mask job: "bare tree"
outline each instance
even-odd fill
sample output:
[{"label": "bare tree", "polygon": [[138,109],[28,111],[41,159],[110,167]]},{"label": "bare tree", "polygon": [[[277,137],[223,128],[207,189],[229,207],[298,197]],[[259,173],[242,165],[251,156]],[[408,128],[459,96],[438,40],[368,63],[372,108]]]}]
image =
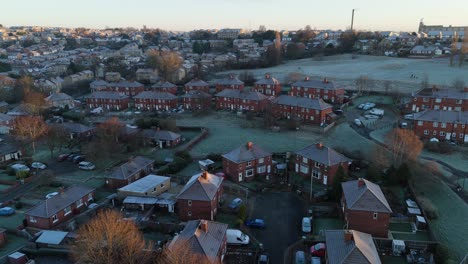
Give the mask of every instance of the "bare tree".
[{"label": "bare tree", "polygon": [[365,92],[370,90],[371,82],[371,80],[365,75],[360,75],[355,81],[356,91],[357,89],[358,94],[362,94]]},{"label": "bare tree", "polygon": [[53,154],[54,150],[58,147],[61,149],[64,144],[66,144],[68,138],[67,135],[66,131],[60,126],[48,126],[46,131],[45,134],[45,142],[48,147],[50,152],[51,158],[53,158]]},{"label": "bare tree", "polygon": [[34,154],[36,151],[36,142],[39,138],[45,134],[47,130],[47,126],[41,117],[37,116],[20,116],[15,119],[13,126],[14,127],[13,132],[17,137],[24,141],[30,140],[32,144],[33,152]]},{"label": "bare tree", "polygon": [[158,262],[158,264],[190,264],[194,263],[201,264],[208,264],[212,263],[219,264],[221,263],[219,261],[211,262],[206,256],[199,253],[195,253],[192,248],[188,241],[183,241],[179,238],[178,240],[170,244],[163,252],[162,256]]},{"label": "bare tree", "polygon": [[79,228],[78,233],[78,237],[72,247],[72,255],[78,263],[113,264],[117,263],[128,264],[142,264],[151,263],[151,256],[152,244],[147,244],[144,239],[142,234],[137,227],[132,221],[123,219],[119,212],[111,210],[100,211],[89,223]]},{"label": "bare tree", "polygon": [[385,80],[383,84],[385,92],[385,94],[388,94],[392,89],[392,84],[389,80]]},{"label": "bare tree", "polygon": [[399,167],[402,163],[407,162],[415,161],[419,156],[423,148],[423,143],[413,131],[408,129],[401,129],[397,128],[392,131],[386,138],[386,144],[391,154],[391,164],[395,167]]},{"label": "bare tree", "polygon": [[176,52],[172,51],[161,51],[153,50],[149,52],[147,59],[147,65],[155,69],[156,68],[159,70],[161,75],[167,80],[172,80],[172,78],[175,73],[180,67],[182,63],[182,59]]}]

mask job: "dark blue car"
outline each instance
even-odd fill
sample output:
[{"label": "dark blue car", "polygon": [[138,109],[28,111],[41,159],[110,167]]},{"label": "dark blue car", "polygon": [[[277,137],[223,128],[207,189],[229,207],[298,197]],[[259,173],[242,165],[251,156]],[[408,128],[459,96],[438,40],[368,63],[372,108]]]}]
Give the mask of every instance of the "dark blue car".
[{"label": "dark blue car", "polygon": [[245,222],[245,225],[252,228],[265,228],[266,226],[265,221],[262,219],[250,219]]},{"label": "dark blue car", "polygon": [[15,210],[13,208],[9,207],[2,207],[4,208],[0,208],[0,215],[3,216],[7,216],[15,214]]}]

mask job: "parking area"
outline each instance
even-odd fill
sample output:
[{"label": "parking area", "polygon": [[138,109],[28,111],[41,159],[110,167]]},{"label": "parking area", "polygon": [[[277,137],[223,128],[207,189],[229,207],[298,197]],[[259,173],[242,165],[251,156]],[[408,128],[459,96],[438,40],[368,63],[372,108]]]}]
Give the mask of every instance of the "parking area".
[{"label": "parking area", "polygon": [[283,263],[283,256],[284,252],[289,246],[300,238],[301,234],[301,218],[306,214],[306,209],[303,201],[294,193],[285,192],[283,193],[264,193],[254,198],[250,218],[261,218],[265,220],[266,225],[266,229],[250,229],[251,234],[262,244],[265,250],[271,257],[271,263]]}]

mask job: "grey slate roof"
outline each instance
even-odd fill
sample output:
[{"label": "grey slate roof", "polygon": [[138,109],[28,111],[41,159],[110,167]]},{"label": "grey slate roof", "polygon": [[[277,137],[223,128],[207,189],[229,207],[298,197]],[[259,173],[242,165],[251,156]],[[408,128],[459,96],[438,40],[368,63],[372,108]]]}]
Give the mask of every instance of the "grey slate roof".
[{"label": "grey slate roof", "polygon": [[269,98],[261,93],[254,91],[242,91],[235,89],[224,89],[224,90],[220,92],[215,95],[216,97],[220,97],[235,98],[235,99],[259,101],[268,99]]},{"label": "grey slate roof", "polygon": [[37,239],[35,242],[38,243],[48,244],[55,245],[59,245],[65,238],[68,234],[68,232],[59,231],[47,230],[43,230],[41,234]]},{"label": "grey slate roof", "polygon": [[295,86],[307,88],[315,88],[331,90],[335,90],[341,88],[335,82],[331,81],[324,82],[323,80],[317,80],[306,79],[295,82],[291,85],[294,86]]},{"label": "grey slate roof", "polygon": [[138,82],[132,81],[133,82],[125,80],[123,81],[107,83],[107,86],[112,87],[128,87],[130,88],[143,87],[144,85]]},{"label": "grey slate roof", "polygon": [[56,124],[57,127],[61,128],[70,133],[77,133],[79,134],[88,132],[93,130],[95,128],[78,123],[70,122],[66,122],[64,123]]},{"label": "grey slate roof", "polygon": [[328,264],[363,264],[367,263],[372,264],[381,264],[381,262],[375,245],[371,235],[353,230],[348,230],[353,234],[353,239],[349,241],[345,241],[344,236],[346,230],[326,230],[325,233],[327,249]]},{"label": "grey slate roof", "polygon": [[169,100],[173,100],[177,99],[177,96],[167,92],[160,92],[148,91],[144,91],[133,97],[136,99],[154,99]]},{"label": "grey slate roof", "polygon": [[285,95],[281,95],[274,100],[273,103],[276,104],[284,105],[301,107],[306,108],[318,110],[322,110],[330,108],[332,108],[332,106],[325,102],[320,98],[313,98],[315,99],[308,98],[291,96]]},{"label": "grey slate roof", "polygon": [[348,181],[342,183],[343,194],[348,209],[352,210],[365,211],[376,212],[393,213],[380,187],[376,184],[364,179],[361,180],[365,182],[363,186],[358,185],[359,180]]},{"label": "grey slate roof", "polygon": [[239,163],[250,161],[269,156],[272,154],[262,149],[255,144],[252,144],[252,146],[250,150],[247,145],[246,143],[246,145],[242,145],[239,147],[223,155],[222,156],[227,159],[234,162]]},{"label": "grey slate roof", "polygon": [[156,88],[172,88],[177,87],[176,85],[167,81],[163,81],[165,82],[159,82],[151,86],[151,87]]},{"label": "grey slate roof", "polygon": [[65,190],[64,189],[64,193],[57,195],[45,200],[41,203],[33,207],[24,213],[27,215],[34,216],[44,218],[49,218],[58,212],[64,209],[77,201],[81,198],[94,191],[96,189],[85,186],[72,186]]},{"label": "grey slate roof", "polygon": [[169,177],[162,176],[150,174],[138,180],[118,189],[119,191],[138,192],[145,192],[150,188],[157,186],[165,182],[171,178]]},{"label": "grey slate roof", "polygon": [[161,130],[147,129],[143,131],[144,136],[150,138],[154,140],[167,140],[171,141],[175,140],[180,137],[181,137],[181,135],[167,130]]},{"label": "grey slate roof", "polygon": [[185,86],[208,86],[210,85],[206,82],[202,80],[198,79],[192,79],[192,80],[185,84]]},{"label": "grey slate roof", "polygon": [[[177,199],[193,200],[204,201],[212,201],[223,182],[223,178],[206,172],[205,172],[194,175],[191,178],[177,196]],[[203,173],[206,173],[206,178],[203,177]]]},{"label": "grey slate roof", "polygon": [[14,120],[15,118],[10,115],[5,114],[1,113],[0,114],[0,122],[6,122]]},{"label": "grey slate roof", "polygon": [[216,82],[217,85],[242,85],[245,83],[234,77],[230,78],[232,77],[229,78],[221,79],[217,81]]},{"label": "grey slate roof", "polygon": [[435,89],[431,88],[428,88],[417,91],[413,96],[422,97],[445,98],[457,99],[461,99],[468,100],[468,92],[464,92],[463,90],[460,90],[452,88],[437,88]]},{"label": "grey slate roof", "polygon": [[185,98],[209,98],[213,97],[209,94],[205,92],[201,91],[200,91],[193,90],[189,91],[180,97]]},{"label": "grey slate roof", "polygon": [[92,82],[91,81],[90,86],[99,87],[108,86],[109,83],[103,80],[96,80]]},{"label": "grey slate roof", "polygon": [[69,100],[73,100],[73,97],[72,97],[65,93],[53,93],[44,99],[47,101],[58,101]]},{"label": "grey slate roof", "polygon": [[316,144],[307,147],[301,150],[295,152],[295,154],[299,155],[308,159],[310,159],[328,166],[332,166],[338,164],[342,162],[347,162],[351,161],[350,159],[332,149],[332,148],[324,146],[320,147]]},{"label": "grey slate roof", "polygon": [[126,95],[123,95],[118,92],[110,91],[98,91],[90,94],[87,98],[96,99],[125,99],[130,98]]},{"label": "grey slate roof", "polygon": [[125,180],[127,179],[136,173],[140,172],[142,170],[148,166],[154,163],[154,160],[146,158],[141,156],[138,156],[125,163],[120,166],[113,168],[108,178],[112,178],[116,179]]},{"label": "grey slate roof", "polygon": [[[222,223],[204,220],[194,220],[192,221],[188,221],[187,224],[180,234],[172,240],[169,246],[169,250],[178,244],[195,254],[200,255],[205,255],[211,263],[217,262],[217,254],[223,245],[223,241],[227,231],[228,225]],[[207,223],[207,231],[205,232],[201,227],[202,222]]]},{"label": "grey slate roof", "polygon": [[468,112],[466,111],[462,112],[454,111],[432,110],[424,110],[426,111],[415,113],[413,115],[413,119],[417,121],[420,120],[422,121],[441,122],[453,123],[466,124],[468,123]]},{"label": "grey slate roof", "polygon": [[280,84],[280,82],[276,79],[270,76],[271,75],[266,75],[265,78],[261,79],[256,82],[255,81],[255,85],[271,85]]}]

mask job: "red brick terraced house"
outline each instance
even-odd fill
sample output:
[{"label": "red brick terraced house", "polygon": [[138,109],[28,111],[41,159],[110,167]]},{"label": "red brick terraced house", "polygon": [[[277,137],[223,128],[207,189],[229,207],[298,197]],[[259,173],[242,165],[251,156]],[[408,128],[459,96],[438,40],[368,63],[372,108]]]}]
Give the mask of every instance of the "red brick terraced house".
[{"label": "red brick terraced house", "polygon": [[426,110],[433,110],[456,111],[468,111],[468,87],[465,87],[464,90],[459,90],[447,88],[438,88],[435,87],[423,89],[413,94],[411,101],[405,104],[405,109],[409,112],[418,112]]},{"label": "red brick terraced house", "polygon": [[129,159],[129,161],[119,166],[113,168],[109,174],[106,178],[105,183],[108,188],[117,189],[127,185],[147,175],[152,171],[154,164],[154,160],[139,156]]},{"label": "red brick terraced house", "polygon": [[436,138],[441,141],[452,141],[460,143],[468,143],[468,111],[461,112],[434,110],[425,110],[425,111],[413,114],[413,130],[421,139],[428,140],[432,138]]},{"label": "red brick terraced house", "polygon": [[381,189],[378,185],[364,179],[342,182],[343,195],[341,201],[345,219],[345,223],[348,229],[352,229],[367,233],[373,236],[387,238],[388,236],[389,223],[392,211]]},{"label": "red brick terraced house", "polygon": [[342,104],[344,99],[345,91],[344,87],[338,85],[334,82],[326,79],[322,80],[312,80],[306,76],[304,80],[298,81],[292,84],[289,93],[290,96],[304,97],[313,99],[314,98],[320,98],[326,101],[337,104]]},{"label": "red brick terraced house", "polygon": [[196,78],[194,79],[184,85],[184,91],[186,92],[194,90],[197,91],[202,91],[206,93],[209,93],[210,91],[210,85],[206,82],[202,80]]},{"label": "red brick terraced house", "polygon": [[223,79],[218,80],[215,84],[216,89],[216,93],[218,93],[225,89],[241,90],[241,92],[244,88],[244,82],[243,82],[236,78],[232,75],[230,75],[229,78]]},{"label": "red brick terraced house", "polygon": [[229,89],[225,89],[215,95],[216,99],[216,108],[221,109],[235,111],[241,111],[260,112],[264,111],[267,106],[269,102],[268,97],[258,92],[254,91],[245,91]]},{"label": "red brick terraced house", "polygon": [[134,97],[134,102],[136,109],[140,110],[151,111],[169,111],[176,108],[178,104],[178,100],[177,96],[167,92],[159,92],[145,91]]},{"label": "red brick terraced house", "polygon": [[272,169],[272,154],[262,149],[251,142],[249,142],[245,145],[243,145],[223,155],[222,156],[223,172],[235,182],[252,181],[256,177],[265,177],[271,173]]},{"label": "red brick terraced house", "polygon": [[82,210],[86,209],[89,204],[93,202],[95,189],[84,186],[73,186],[64,190],[60,190],[59,194],[45,200],[24,213],[28,227],[32,227],[42,229],[51,229],[62,223],[64,223]]},{"label": "red brick terraced house", "polygon": [[274,78],[269,74],[265,74],[265,78],[255,82],[254,89],[256,91],[265,95],[270,96],[278,96],[281,94],[282,88],[281,84],[278,80]]},{"label": "red brick terraced house", "polygon": [[332,106],[326,103],[321,99],[314,99],[284,95],[282,95],[272,101],[272,107],[273,115],[278,118],[296,118],[300,120],[305,123],[321,125],[325,123],[331,123],[333,116]]},{"label": "red brick terraced house", "polygon": [[129,105],[130,99],[128,95],[122,95],[117,92],[105,91],[98,92],[94,92],[86,98],[86,104],[89,109],[93,109],[101,106],[104,110],[118,110],[116,111],[127,109]]},{"label": "red brick terraced house", "polygon": [[177,93],[177,86],[174,84],[167,81],[163,81],[165,82],[159,82],[151,86],[150,91],[159,92],[167,92],[176,95]]},{"label": "red brick terraced house", "polygon": [[188,221],[181,233],[175,237],[170,243],[167,250],[173,250],[177,252],[183,249],[198,257],[199,256],[202,263],[206,263],[206,262],[215,264],[222,263],[227,251],[227,234],[228,225],[226,224],[212,221],[202,220],[191,220],[193,221]]},{"label": "red brick terraced house", "polygon": [[176,198],[177,200],[176,205],[179,218],[182,221],[202,219],[214,220],[219,206],[219,202],[222,197],[223,192],[222,181],[223,183],[223,178],[204,171],[191,177],[191,178],[179,193]]},{"label": "red brick terraced house", "polygon": [[317,143],[317,144],[309,146],[301,150],[295,152],[295,158],[294,162],[295,166],[295,172],[306,178],[312,178],[316,181],[320,182],[324,185],[331,185],[339,166],[343,167],[345,173],[348,173],[349,164],[351,160],[333,149],[325,146],[321,143]]},{"label": "red brick terraced house", "polygon": [[93,82],[93,84],[91,87],[92,92],[105,91],[109,91],[118,92],[119,94],[126,95],[132,97],[144,91],[145,90],[144,85],[138,82],[134,82],[123,80],[125,81],[113,82],[104,82],[106,81]]},{"label": "red brick terraced house", "polygon": [[202,91],[190,91],[181,96],[183,103],[183,105],[184,109],[196,111],[205,110],[210,109],[212,104],[212,95]]}]

